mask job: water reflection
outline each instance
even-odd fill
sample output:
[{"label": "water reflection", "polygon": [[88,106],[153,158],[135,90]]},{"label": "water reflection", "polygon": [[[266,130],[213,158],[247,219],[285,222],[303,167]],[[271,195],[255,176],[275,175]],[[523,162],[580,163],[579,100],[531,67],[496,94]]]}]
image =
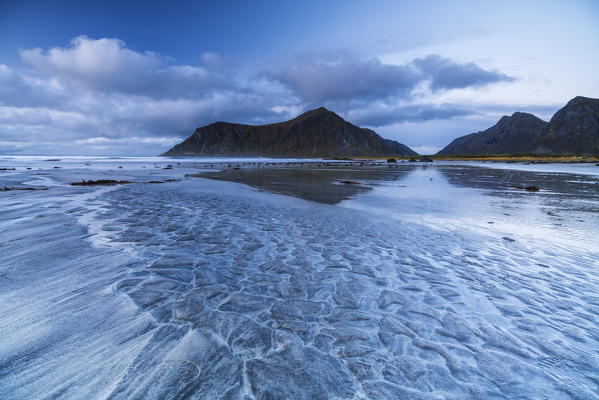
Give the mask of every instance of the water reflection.
[{"label": "water reflection", "polygon": [[[394,181],[402,179],[412,171],[411,167],[397,167],[390,168],[355,169],[349,168],[296,168],[251,169],[229,170],[218,172],[206,172],[195,175],[197,176],[212,179],[229,181],[241,183],[260,189],[327,204],[336,204],[353,196],[371,191],[377,182]],[[344,183],[344,181],[354,182],[356,183]]]},{"label": "water reflection", "polygon": [[506,198],[520,198],[524,196],[530,196],[530,193],[517,188],[532,185],[539,187],[541,191],[538,195],[546,204],[565,206],[569,208],[575,205],[578,210],[585,211],[599,212],[599,179],[595,176],[572,174],[493,169],[469,166],[441,166],[439,170],[450,184],[463,187],[487,190],[489,194]]}]

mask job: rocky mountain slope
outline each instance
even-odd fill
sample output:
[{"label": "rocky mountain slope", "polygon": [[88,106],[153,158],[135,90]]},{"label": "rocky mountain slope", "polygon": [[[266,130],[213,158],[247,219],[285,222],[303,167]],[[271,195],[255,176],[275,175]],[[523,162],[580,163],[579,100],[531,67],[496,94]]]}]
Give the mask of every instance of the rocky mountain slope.
[{"label": "rocky mountain slope", "polygon": [[535,142],[533,152],[539,154],[599,154],[599,99],[588,98],[579,96],[571,100],[551,118],[549,124],[545,127],[538,140]]},{"label": "rocky mountain slope", "polygon": [[259,156],[282,157],[331,157],[368,156],[393,156],[414,155],[418,154],[401,143],[383,138],[373,131],[355,126],[329,110],[323,107],[307,112],[289,121],[259,126],[218,122],[199,128],[187,139],[164,153],[165,156]]},{"label": "rocky mountain slope", "polygon": [[589,98],[578,96],[571,100],[562,108],[554,114],[549,123],[545,122],[531,114],[517,112],[510,116],[503,116],[497,124],[487,130],[463,136],[454,140],[447,146],[437,153],[443,155],[473,155],[521,153],[550,154],[599,154],[599,99]]},{"label": "rocky mountain slope", "polygon": [[512,116],[504,116],[493,126],[485,130],[457,138],[444,148],[437,154],[452,155],[504,154],[530,151],[531,147],[547,124],[546,122],[531,114],[519,112],[515,112]]}]

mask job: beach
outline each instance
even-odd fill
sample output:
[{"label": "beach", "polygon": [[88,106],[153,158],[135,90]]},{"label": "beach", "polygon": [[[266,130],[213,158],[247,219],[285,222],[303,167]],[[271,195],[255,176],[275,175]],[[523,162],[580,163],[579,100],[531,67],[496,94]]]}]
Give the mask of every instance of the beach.
[{"label": "beach", "polygon": [[[599,331],[599,167],[593,164],[516,164],[437,161],[433,162],[249,159],[61,157],[1,156],[0,168],[0,239],[0,398],[214,399],[479,399],[535,398],[598,399]],[[71,185],[104,179],[123,182],[109,185]]]}]

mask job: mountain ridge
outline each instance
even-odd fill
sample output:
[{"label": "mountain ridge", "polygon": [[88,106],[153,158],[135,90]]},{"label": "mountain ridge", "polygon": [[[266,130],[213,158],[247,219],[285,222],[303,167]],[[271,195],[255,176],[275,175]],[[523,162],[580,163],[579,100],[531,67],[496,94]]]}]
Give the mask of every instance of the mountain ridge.
[{"label": "mountain ridge", "polygon": [[237,124],[219,121],[196,129],[192,135],[163,154],[165,156],[260,156],[283,157],[326,157],[375,156],[401,156],[418,155],[412,149],[398,142],[383,138],[374,131],[351,124],[335,113],[323,107],[319,107],[301,114],[291,120],[262,125]]},{"label": "mountain ridge", "polygon": [[543,154],[599,154],[599,99],[577,96],[571,100],[553,115],[549,122],[545,122],[532,114],[520,112],[516,112],[510,116],[503,116],[496,124],[485,130],[458,137],[436,154],[441,155],[483,155],[520,153]]},{"label": "mountain ridge", "polygon": [[547,123],[533,115],[528,113],[516,112],[509,116],[504,116],[494,125],[486,130],[473,133],[455,139],[448,145],[436,154],[443,155],[455,154],[466,155],[471,155],[480,154],[484,155],[493,154],[500,154],[521,152],[522,147],[530,147],[538,137],[541,131]]},{"label": "mountain ridge", "polygon": [[599,99],[577,96],[572,99],[563,107],[555,113],[539,137],[532,152],[536,154],[599,154]]}]

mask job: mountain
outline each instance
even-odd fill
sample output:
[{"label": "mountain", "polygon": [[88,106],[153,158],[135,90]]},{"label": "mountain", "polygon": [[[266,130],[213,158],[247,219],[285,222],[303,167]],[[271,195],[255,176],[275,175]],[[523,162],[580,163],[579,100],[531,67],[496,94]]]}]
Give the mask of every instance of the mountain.
[{"label": "mountain", "polygon": [[457,138],[436,154],[449,155],[503,154],[514,153],[521,153],[530,152],[534,143],[540,136],[547,123],[531,114],[519,112],[516,112],[510,116],[504,116],[493,126],[485,130]]},{"label": "mountain", "polygon": [[599,99],[589,98],[578,96],[571,100],[552,117],[549,123],[544,129],[533,147],[533,152],[537,154],[599,154]]},{"label": "mountain", "polygon": [[165,156],[259,156],[282,157],[328,157],[373,156],[401,156],[418,154],[408,147],[395,141],[384,139],[372,130],[358,127],[346,121],[336,114],[322,107],[304,113],[290,121],[258,126],[218,122],[199,128],[188,138],[163,154]]}]

